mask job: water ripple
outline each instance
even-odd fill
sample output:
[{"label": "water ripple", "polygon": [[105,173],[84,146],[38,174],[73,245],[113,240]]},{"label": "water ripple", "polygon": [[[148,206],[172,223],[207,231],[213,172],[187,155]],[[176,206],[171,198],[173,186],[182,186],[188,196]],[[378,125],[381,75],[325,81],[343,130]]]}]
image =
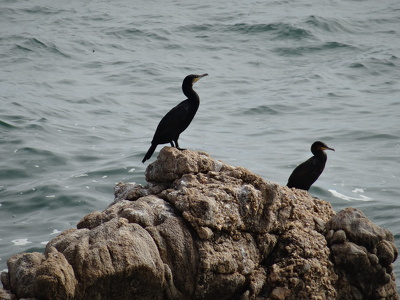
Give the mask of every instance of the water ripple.
[{"label": "water ripple", "polygon": [[355,21],[351,22],[343,19],[325,18],[313,15],[309,17],[305,20],[305,24],[306,24],[317,30],[321,30],[332,33],[338,32],[355,33],[359,33],[366,30],[362,26]]},{"label": "water ripple", "polygon": [[274,52],[281,54],[279,55],[288,56],[296,56],[319,52],[324,52],[329,51],[346,49],[347,50],[357,50],[357,47],[353,46],[349,44],[338,42],[324,42],[326,43],[312,45],[308,46],[292,47],[279,47],[275,48]]}]

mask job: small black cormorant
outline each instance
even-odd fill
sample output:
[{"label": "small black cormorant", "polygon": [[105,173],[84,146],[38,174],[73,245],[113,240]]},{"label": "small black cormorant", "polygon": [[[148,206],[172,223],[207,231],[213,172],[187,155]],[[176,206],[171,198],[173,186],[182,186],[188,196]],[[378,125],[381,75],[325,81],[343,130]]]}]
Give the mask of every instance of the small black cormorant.
[{"label": "small black cormorant", "polygon": [[193,119],[198,109],[200,103],[200,99],[197,93],[193,89],[193,84],[203,77],[207,76],[209,74],[196,75],[192,74],[185,77],[182,84],[182,90],[187,99],[183,101],[173,108],[163,117],[158,125],[152,141],[151,145],[142,161],[143,163],[151,157],[158,144],[170,143],[172,147],[179,148],[178,140],[180,135],[189,125]]},{"label": "small black cormorant", "polygon": [[315,155],[310,158],[296,167],[290,176],[288,180],[287,186],[290,188],[295,188],[304,190],[308,191],[312,184],[316,181],[323,171],[327,160],[327,156],[324,150],[330,150],[335,151],[334,149],[329,147],[324,143],[320,141],[315,141],[311,147],[311,152]]}]

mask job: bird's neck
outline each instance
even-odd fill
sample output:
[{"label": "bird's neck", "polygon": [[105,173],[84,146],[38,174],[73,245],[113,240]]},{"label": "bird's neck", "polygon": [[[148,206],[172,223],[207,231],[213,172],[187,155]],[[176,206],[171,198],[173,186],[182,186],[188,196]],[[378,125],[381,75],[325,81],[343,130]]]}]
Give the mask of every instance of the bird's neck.
[{"label": "bird's neck", "polygon": [[319,151],[315,153],[314,152],[314,156],[321,160],[325,160],[326,162],[327,158],[327,154],[323,151]]},{"label": "bird's neck", "polygon": [[182,89],[184,94],[187,98],[191,100],[198,101],[200,100],[198,94],[195,92],[191,86],[187,87],[183,86]]}]

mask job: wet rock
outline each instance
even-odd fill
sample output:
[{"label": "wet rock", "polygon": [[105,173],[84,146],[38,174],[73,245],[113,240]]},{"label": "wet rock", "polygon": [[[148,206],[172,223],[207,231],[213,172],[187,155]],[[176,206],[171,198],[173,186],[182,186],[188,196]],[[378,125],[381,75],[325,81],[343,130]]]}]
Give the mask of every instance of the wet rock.
[{"label": "wet rock", "polygon": [[307,191],[286,188],[265,180],[243,168],[230,166],[217,161],[205,153],[164,147],[155,162],[149,165],[146,172],[148,185],[143,186],[132,183],[118,183],[115,188],[115,199],[107,209],[87,215],[78,223],[77,228],[65,231],[47,244],[44,254],[26,253],[17,255],[8,260],[9,271],[2,274],[1,279],[6,290],[0,290],[0,296],[9,299],[31,298],[36,299],[273,299],[361,299],[397,299],[392,264],[398,255],[391,234],[373,224],[358,211],[335,214],[329,203],[311,197]]}]

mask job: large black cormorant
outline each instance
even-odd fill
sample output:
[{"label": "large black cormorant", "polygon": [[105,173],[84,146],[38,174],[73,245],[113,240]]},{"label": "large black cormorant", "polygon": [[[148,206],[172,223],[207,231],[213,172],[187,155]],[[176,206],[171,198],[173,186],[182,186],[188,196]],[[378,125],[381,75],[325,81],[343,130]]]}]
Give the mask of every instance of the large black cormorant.
[{"label": "large black cormorant", "polygon": [[316,181],[323,171],[327,160],[327,156],[324,150],[329,150],[336,151],[332,148],[328,147],[325,143],[319,141],[315,141],[311,147],[311,152],[315,155],[310,158],[296,167],[290,176],[288,180],[287,186],[290,188],[295,188],[305,190],[309,190],[312,184]]},{"label": "large black cormorant", "polygon": [[163,117],[158,125],[149,149],[142,161],[143,163],[151,157],[158,144],[170,143],[172,147],[175,147],[179,149],[178,140],[181,133],[189,126],[197,111],[200,103],[200,99],[197,93],[193,89],[193,84],[203,77],[207,76],[209,74],[196,75],[192,74],[185,77],[182,84],[182,90],[187,99],[183,101],[173,108]]}]

